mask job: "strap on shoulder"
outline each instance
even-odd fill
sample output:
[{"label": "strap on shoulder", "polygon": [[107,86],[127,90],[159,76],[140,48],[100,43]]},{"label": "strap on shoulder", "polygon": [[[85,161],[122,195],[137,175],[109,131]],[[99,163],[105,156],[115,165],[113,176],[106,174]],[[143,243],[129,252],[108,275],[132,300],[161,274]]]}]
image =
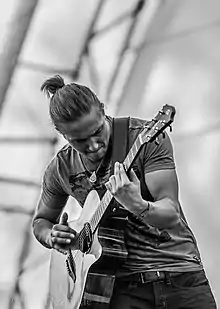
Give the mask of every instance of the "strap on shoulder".
[{"label": "strap on shoulder", "polygon": [[129,127],[130,117],[121,117],[119,118],[113,118],[113,145],[111,173],[111,176],[114,172],[114,166],[115,162],[123,162],[127,154],[129,145],[129,141],[128,137]]}]

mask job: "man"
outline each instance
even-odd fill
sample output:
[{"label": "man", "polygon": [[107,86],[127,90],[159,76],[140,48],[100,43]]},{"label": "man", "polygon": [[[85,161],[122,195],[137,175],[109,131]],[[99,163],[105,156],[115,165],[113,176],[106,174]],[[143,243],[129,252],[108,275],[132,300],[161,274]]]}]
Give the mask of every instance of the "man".
[{"label": "man", "polygon": [[[187,223],[182,211],[178,198],[178,183],[173,156],[172,146],[167,133],[164,138],[159,137],[159,145],[149,143],[143,146],[131,170],[127,176],[123,164],[116,162],[114,166],[114,174],[111,175],[112,151],[112,118],[105,114],[103,105],[89,88],[73,83],[65,85],[63,78],[57,75],[45,81],[41,88],[50,98],[50,115],[55,128],[69,142],[55,156],[46,169],[43,180],[42,191],[33,221],[33,232],[40,243],[46,247],[65,252],[70,248],[74,248],[74,241],[77,237],[76,233],[67,223],[67,214],[63,216],[59,223],[59,218],[69,196],[75,197],[82,207],[89,192],[94,189],[102,196],[106,189],[110,191],[114,198],[115,209],[126,209],[126,224],[123,228],[127,257],[123,264],[117,269],[114,288],[110,303],[110,309],[131,309],[176,308],[207,309],[216,308],[215,302],[203,268],[195,238]],[[140,119],[130,118],[129,123],[129,144],[133,143],[145,121]]]}]

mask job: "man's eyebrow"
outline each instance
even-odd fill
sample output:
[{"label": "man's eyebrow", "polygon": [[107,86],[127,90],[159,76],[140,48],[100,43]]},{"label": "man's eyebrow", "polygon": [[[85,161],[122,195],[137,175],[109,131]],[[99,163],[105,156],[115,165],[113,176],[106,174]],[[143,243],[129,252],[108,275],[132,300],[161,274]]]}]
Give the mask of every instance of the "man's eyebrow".
[{"label": "man's eyebrow", "polygon": [[88,136],[84,138],[77,138],[76,141],[81,141],[85,140],[94,135],[104,126],[104,121],[96,130],[95,132]]}]

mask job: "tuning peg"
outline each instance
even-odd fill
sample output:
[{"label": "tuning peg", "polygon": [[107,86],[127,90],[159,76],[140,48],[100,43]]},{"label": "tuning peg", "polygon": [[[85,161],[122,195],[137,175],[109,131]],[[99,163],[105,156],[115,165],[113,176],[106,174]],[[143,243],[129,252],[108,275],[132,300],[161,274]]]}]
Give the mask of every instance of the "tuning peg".
[{"label": "tuning peg", "polygon": [[162,137],[165,138],[166,137],[165,132],[162,132]]},{"label": "tuning peg", "polygon": [[159,141],[157,137],[155,140],[155,144],[158,145],[159,145]]},{"label": "tuning peg", "polygon": [[169,129],[170,127],[170,132],[172,132],[172,126],[170,124]]}]

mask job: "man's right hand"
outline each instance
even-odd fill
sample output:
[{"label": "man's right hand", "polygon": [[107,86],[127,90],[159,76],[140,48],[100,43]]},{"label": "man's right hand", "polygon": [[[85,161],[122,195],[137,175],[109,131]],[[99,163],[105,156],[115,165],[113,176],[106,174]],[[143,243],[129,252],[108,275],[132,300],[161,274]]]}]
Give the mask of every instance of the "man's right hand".
[{"label": "man's right hand", "polygon": [[52,228],[50,236],[50,243],[51,247],[55,249],[64,254],[70,249],[73,249],[76,239],[76,231],[69,227],[68,222],[68,214],[64,213],[61,218],[59,224],[55,224]]}]

